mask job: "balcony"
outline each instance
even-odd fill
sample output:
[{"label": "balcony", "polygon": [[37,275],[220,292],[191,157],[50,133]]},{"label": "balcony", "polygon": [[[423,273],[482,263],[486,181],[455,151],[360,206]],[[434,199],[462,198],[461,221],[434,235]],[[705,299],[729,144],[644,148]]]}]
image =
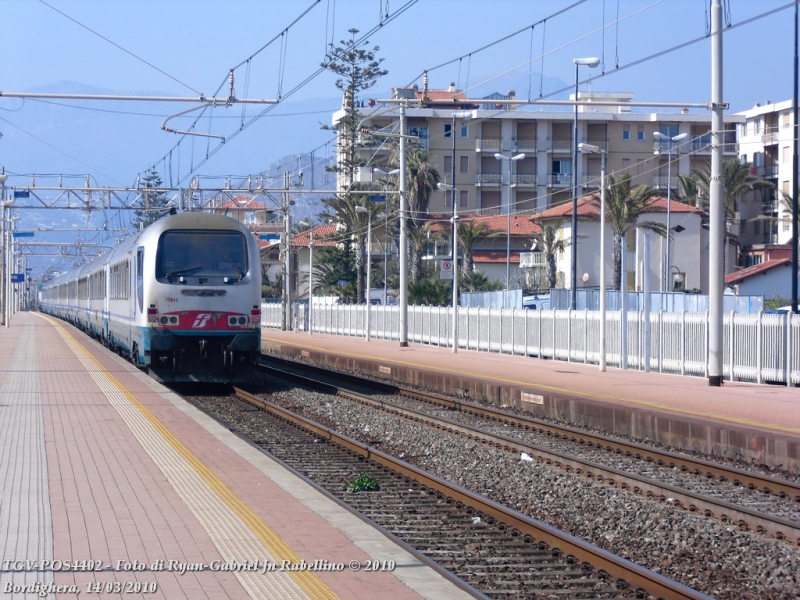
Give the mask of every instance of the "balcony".
[{"label": "balcony", "polygon": [[570,187],[572,183],[572,175],[569,173],[558,173],[556,174],[551,174],[549,178],[548,187]]},{"label": "balcony", "polygon": [[490,186],[499,186],[502,182],[502,175],[498,173],[484,173],[482,174],[477,174],[475,180],[475,185],[480,187],[489,185]]},{"label": "balcony", "polygon": [[537,138],[520,138],[516,140],[516,152],[537,152]]},{"label": "balcony", "polygon": [[767,127],[762,137],[762,143],[765,145],[776,145],[779,141],[779,131],[778,127],[772,126]]},{"label": "balcony", "polygon": [[534,187],[537,185],[538,179],[536,174],[515,174],[513,180],[513,185],[519,187]]},{"label": "balcony", "polygon": [[547,266],[547,253],[539,251],[537,252],[520,252],[520,268],[539,268]]},{"label": "balcony", "polygon": [[501,138],[476,138],[476,152],[496,152],[500,151],[501,147]]},{"label": "balcony", "polygon": [[778,166],[763,166],[763,172],[762,177],[765,179],[778,179]]},{"label": "balcony", "polygon": [[572,142],[571,138],[559,138],[551,140],[551,152],[570,152],[572,149]]}]

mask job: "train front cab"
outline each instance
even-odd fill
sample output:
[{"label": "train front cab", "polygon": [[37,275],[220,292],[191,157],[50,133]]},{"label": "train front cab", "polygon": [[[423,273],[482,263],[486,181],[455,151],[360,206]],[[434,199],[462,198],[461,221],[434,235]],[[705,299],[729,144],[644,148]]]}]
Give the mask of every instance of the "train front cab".
[{"label": "train front cab", "polygon": [[136,316],[141,339],[137,344],[140,362],[149,366],[157,378],[170,382],[197,381],[239,381],[248,379],[251,365],[255,364],[260,354],[260,265],[253,261],[245,234],[235,229],[187,230],[175,229],[162,232],[155,251],[138,246],[134,259]]}]

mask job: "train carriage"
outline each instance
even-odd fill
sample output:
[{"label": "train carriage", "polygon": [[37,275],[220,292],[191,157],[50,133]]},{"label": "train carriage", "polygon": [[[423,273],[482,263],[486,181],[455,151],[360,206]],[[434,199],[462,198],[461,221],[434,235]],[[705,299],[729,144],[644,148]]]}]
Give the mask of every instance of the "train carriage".
[{"label": "train carriage", "polygon": [[204,213],[183,213],[163,217],[134,237],[120,244],[103,257],[43,284],[40,305],[42,311],[72,322],[129,357],[137,365],[151,371],[156,378],[170,382],[209,381],[234,381],[246,379],[260,352],[260,303],[261,275],[258,247],[252,234],[238,222],[227,217]]}]

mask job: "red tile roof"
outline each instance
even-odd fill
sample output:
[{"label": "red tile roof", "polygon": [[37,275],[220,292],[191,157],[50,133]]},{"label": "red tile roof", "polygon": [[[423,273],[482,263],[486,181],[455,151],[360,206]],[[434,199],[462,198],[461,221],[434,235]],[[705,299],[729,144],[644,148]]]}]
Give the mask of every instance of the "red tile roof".
[{"label": "red tile roof", "polygon": [[[537,219],[550,219],[568,217],[572,217],[572,202],[570,201],[546,210],[536,215]],[[578,217],[599,217],[599,208],[594,205],[591,200],[597,195],[593,194],[582,197],[578,201]],[[666,212],[667,204],[667,198],[661,196],[650,199],[645,213],[662,213]],[[691,213],[702,214],[704,211],[695,207],[674,200],[670,200],[670,213]]]},{"label": "red tile roof", "polygon": [[304,231],[293,236],[292,241],[292,246],[297,247],[308,247],[310,240],[310,233],[313,229],[315,247],[335,247],[340,240],[338,238],[335,224],[324,224],[313,227],[311,230]]},{"label": "red tile roof", "polygon": [[[463,91],[457,90],[437,90],[427,89],[427,99],[430,101],[467,101],[467,96]],[[416,99],[422,99],[425,97],[425,91],[421,90],[416,92]]]},{"label": "red tile roof", "polygon": [[791,263],[791,258],[781,258],[783,259],[770,260],[748,267],[727,275],[724,279],[725,284],[735,283],[757,274],[762,274],[778,266]]},{"label": "red tile roof", "polygon": [[[531,221],[532,213],[511,215],[510,229],[511,235],[531,236],[541,232],[540,227]],[[488,232],[499,232],[506,233],[508,226],[508,215],[493,215],[489,216],[479,215],[468,215],[460,215],[462,223],[468,221],[473,221],[477,223],[485,222],[488,226]],[[451,215],[435,214],[437,215],[429,215],[429,223],[433,232],[442,231],[450,231],[452,227],[450,221]]]}]

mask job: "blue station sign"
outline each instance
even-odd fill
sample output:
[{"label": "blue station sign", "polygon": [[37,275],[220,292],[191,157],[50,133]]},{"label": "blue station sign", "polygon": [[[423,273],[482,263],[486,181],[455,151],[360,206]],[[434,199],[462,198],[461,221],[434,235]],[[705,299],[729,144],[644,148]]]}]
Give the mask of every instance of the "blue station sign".
[{"label": "blue station sign", "polygon": [[13,238],[28,237],[34,237],[34,232],[30,231],[16,231],[12,233]]},{"label": "blue station sign", "polygon": [[12,273],[10,277],[11,277],[11,283],[23,283],[25,280],[25,274],[23,273]]}]

